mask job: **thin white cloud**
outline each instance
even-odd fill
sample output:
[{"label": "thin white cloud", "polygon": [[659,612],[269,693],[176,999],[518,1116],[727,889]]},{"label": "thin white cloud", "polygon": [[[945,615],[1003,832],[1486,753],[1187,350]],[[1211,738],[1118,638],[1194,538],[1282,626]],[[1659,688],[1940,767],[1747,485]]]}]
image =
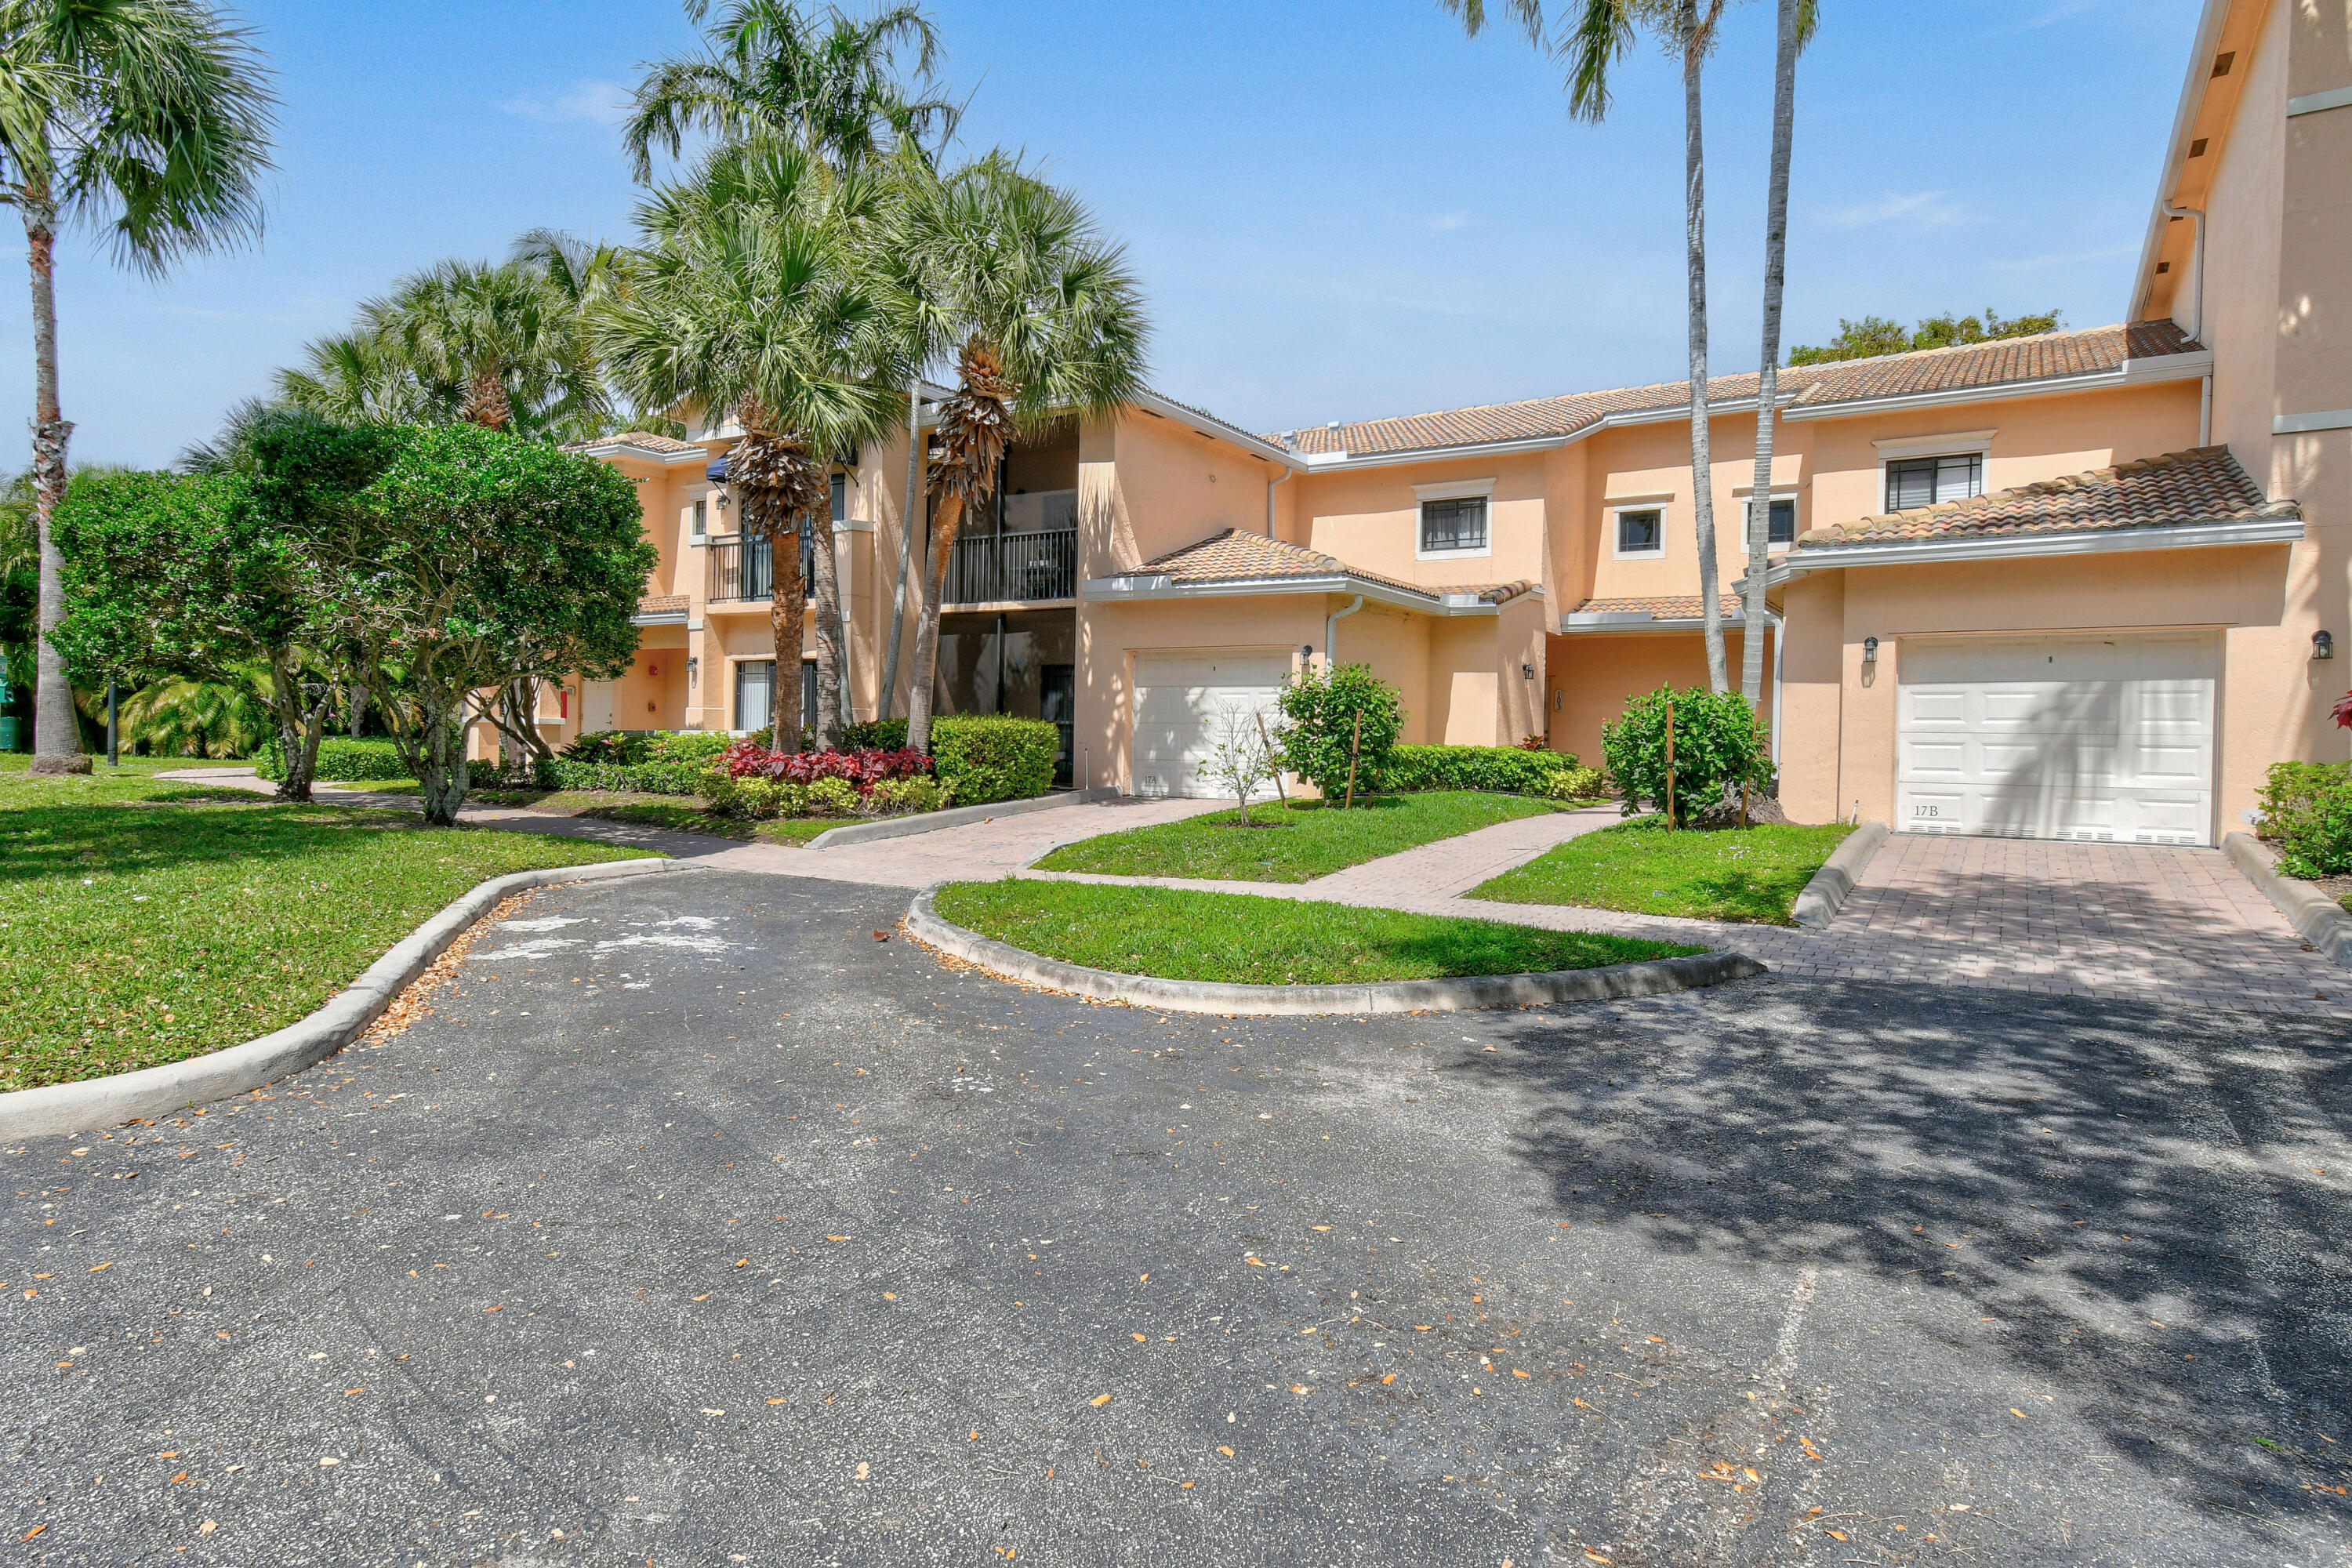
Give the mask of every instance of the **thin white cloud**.
[{"label": "thin white cloud", "polygon": [[1461,228],[1471,221],[1471,215],[1466,211],[1457,210],[1434,216],[1428,220],[1430,228],[1433,231],[1443,233]]},{"label": "thin white cloud", "polygon": [[2101,0],[2058,0],[2058,2],[2034,16],[2004,31],[2014,33],[2036,30],[2058,25],[2097,8]]},{"label": "thin white cloud", "polygon": [[585,123],[605,126],[618,125],[625,117],[633,96],[629,89],[615,83],[598,80],[583,80],[555,98],[521,98],[509,100],[499,105],[504,113],[546,124]]},{"label": "thin white cloud", "polygon": [[1835,210],[1828,215],[1828,222],[1839,227],[1860,227],[1903,220],[1923,226],[1945,226],[1960,221],[1959,208],[1941,191],[1925,191],[1904,195],[1890,194],[1875,201]]},{"label": "thin white cloud", "polygon": [[2094,250],[2066,253],[2054,253],[2028,258],[1990,262],[1987,269],[2004,272],[2025,272],[2103,260],[2137,252],[2137,246],[2118,246]]}]

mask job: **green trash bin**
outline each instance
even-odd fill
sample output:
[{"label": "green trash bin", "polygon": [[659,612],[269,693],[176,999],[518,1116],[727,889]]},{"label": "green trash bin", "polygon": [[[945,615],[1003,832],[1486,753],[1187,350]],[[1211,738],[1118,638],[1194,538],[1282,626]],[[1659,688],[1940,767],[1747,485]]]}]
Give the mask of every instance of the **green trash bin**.
[{"label": "green trash bin", "polygon": [[19,750],[19,734],[20,721],[16,716],[0,716],[0,752],[14,752]]}]

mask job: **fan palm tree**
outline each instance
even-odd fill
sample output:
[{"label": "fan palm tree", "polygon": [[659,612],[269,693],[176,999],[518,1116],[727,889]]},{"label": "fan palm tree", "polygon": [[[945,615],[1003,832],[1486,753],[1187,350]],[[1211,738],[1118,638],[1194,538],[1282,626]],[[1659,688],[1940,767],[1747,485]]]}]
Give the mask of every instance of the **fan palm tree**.
[{"label": "fan palm tree", "polygon": [[[732,143],[755,137],[782,140],[847,169],[880,162],[904,144],[936,148],[953,133],[958,108],[943,98],[909,95],[897,70],[898,55],[911,47],[918,94],[926,89],[939,59],[939,36],[918,5],[898,4],[860,21],[832,6],[820,20],[784,0],[734,0],[706,31],[706,50],[700,58],[664,61],[650,69],[638,89],[623,138],[640,183],[650,181],[656,151],[677,158],[689,132]],[[689,18],[700,23],[708,13],[707,0],[687,0]]]},{"label": "fan palm tree", "polygon": [[1765,587],[1769,571],[1771,473],[1785,271],[1788,191],[1793,133],[1793,100],[1797,55],[1811,37],[1817,21],[1817,0],[1779,0],[1774,121],[1768,202],[1765,272],[1755,468],[1747,531],[1747,565],[1743,607],[1742,693],[1753,710],[1762,700],[1763,647],[1767,616]]},{"label": "fan palm tree", "polygon": [[40,558],[35,772],[85,771],[64,663],[47,637],[62,616],[61,561],[50,537],[51,513],[65,493],[70,424],[60,411],[56,340],[55,244],[61,225],[79,220],[103,234],[117,262],[157,277],[182,257],[256,237],[262,225],[258,178],[268,168],[273,103],[263,68],[245,31],[202,0],[0,0],[0,201],[17,206],[27,238],[32,289],[36,390],[32,455]]},{"label": "fan palm tree", "polygon": [[447,423],[456,417],[457,399],[444,389],[427,385],[398,346],[374,331],[364,330],[314,340],[307,348],[304,367],[280,369],[275,377],[278,402],[342,425]]},{"label": "fan palm tree", "polygon": [[[1700,80],[1703,64],[1717,40],[1717,25],[1727,0],[1572,0],[1572,15],[1556,37],[1548,25],[1542,0],[1498,0],[1533,44],[1565,61],[1570,114],[1596,124],[1605,117],[1610,103],[1609,69],[1630,52],[1637,29],[1648,28],[1682,67],[1685,119],[1685,222],[1690,416],[1694,500],[1705,643],[1712,690],[1728,690],[1728,672],[1719,603],[1707,408],[1707,320],[1705,275],[1704,170]],[[1439,0],[1475,37],[1486,24],[1486,0]]]},{"label": "fan palm tree", "polygon": [[942,595],[955,540],[965,515],[986,502],[997,486],[1000,460],[1010,443],[1064,416],[1100,415],[1139,393],[1149,331],[1138,285],[1118,247],[1102,238],[1080,200],[1024,171],[1014,158],[993,153],[953,174],[919,185],[904,210],[909,273],[935,342],[956,357],[958,384],[940,410],[938,492],[909,702],[908,746],[928,748]]},{"label": "fan palm tree", "polygon": [[364,308],[378,336],[395,346],[425,383],[458,390],[457,419],[488,428],[539,436],[564,424],[601,427],[610,410],[604,382],[582,322],[582,302],[568,299],[544,265],[534,259],[495,264],[448,260],[404,279],[389,299]]},{"label": "fan palm tree", "polygon": [[[699,408],[712,424],[730,414],[743,432],[726,458],[745,538],[770,541],[774,566],[771,616],[776,662],[773,717],[778,747],[796,746],[802,722],[799,670],[803,601],[797,542],[803,523],[829,529],[832,458],[891,427],[909,366],[908,336],[873,261],[887,196],[882,184],[858,172],[836,170],[801,147],[762,138],[715,149],[688,181],[661,189],[637,211],[645,243],[632,260],[628,290],[598,321],[598,345],[629,395],[642,405]],[[842,649],[820,649],[820,728],[835,740]],[[815,551],[821,597],[839,603],[832,550]],[[820,614],[821,643],[836,641]]]}]

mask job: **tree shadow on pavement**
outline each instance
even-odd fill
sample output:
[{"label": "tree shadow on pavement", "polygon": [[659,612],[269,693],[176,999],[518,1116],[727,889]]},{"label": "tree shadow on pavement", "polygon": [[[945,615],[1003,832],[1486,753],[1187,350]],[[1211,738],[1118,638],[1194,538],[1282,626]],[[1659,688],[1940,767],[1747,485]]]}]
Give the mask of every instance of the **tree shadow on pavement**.
[{"label": "tree shadow on pavement", "polygon": [[1955,1354],[1998,1355],[2072,1400],[2119,1455],[2208,1505],[2305,1512],[2316,1480],[2341,1483],[2352,1435],[2352,1254],[2347,1251],[2347,1132],[2352,1132],[2352,1054],[2337,1024],[1979,990],[1829,982],[1768,982],[1702,997],[1527,1016],[1517,1052],[1458,1070],[1507,1079],[1540,1103],[1520,1152],[1549,1180],[1562,1215],[1606,1220],[1664,1252],[1864,1273],[1951,1298]]}]

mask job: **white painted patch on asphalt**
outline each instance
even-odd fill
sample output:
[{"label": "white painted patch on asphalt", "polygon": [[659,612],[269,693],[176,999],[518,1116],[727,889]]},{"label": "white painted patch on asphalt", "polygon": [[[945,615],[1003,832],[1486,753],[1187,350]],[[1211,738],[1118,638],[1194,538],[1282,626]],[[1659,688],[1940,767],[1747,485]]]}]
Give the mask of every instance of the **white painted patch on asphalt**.
[{"label": "white painted patch on asphalt", "polygon": [[573,924],[585,923],[584,918],[554,916],[525,920],[514,920],[499,922],[499,930],[519,931],[548,931]]},{"label": "white painted patch on asphalt", "polygon": [[1763,1375],[1784,1390],[1791,1370],[1803,1316],[1813,1298],[1817,1279],[1817,1268],[1809,1266],[1801,1270],[1775,1343],[1773,1354],[1763,1370]]},{"label": "white painted patch on asphalt", "polygon": [[491,952],[468,953],[467,962],[481,963],[495,962],[512,959],[543,957],[562,950],[580,945],[578,940],[555,937],[540,937]]}]

